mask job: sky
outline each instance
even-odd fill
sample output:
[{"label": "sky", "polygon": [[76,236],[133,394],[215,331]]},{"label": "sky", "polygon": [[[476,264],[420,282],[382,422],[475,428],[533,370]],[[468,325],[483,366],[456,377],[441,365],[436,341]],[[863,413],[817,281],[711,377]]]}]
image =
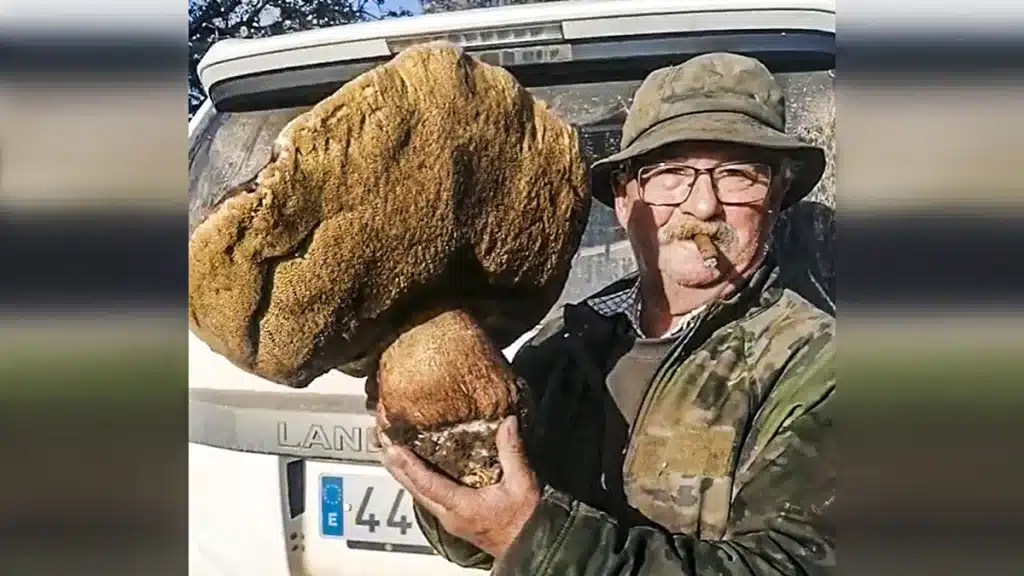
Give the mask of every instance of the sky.
[{"label": "sky", "polygon": [[421,10],[420,1],[418,0],[388,0],[385,4],[385,8],[398,10],[404,8],[409,10],[414,14],[419,14]]}]

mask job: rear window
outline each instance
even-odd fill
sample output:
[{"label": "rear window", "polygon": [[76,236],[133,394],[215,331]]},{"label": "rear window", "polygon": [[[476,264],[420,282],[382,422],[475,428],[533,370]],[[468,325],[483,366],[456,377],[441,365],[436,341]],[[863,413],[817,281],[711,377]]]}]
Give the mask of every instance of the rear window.
[{"label": "rear window", "polygon": [[[214,113],[191,139],[189,154],[189,197],[190,227],[230,189],[252,178],[269,160],[274,139],[290,120],[311,107],[301,107],[266,111],[235,113]],[[531,93],[548,104],[551,109],[578,128],[583,152],[588,164],[617,151],[621,135],[621,123],[640,81],[569,85],[530,89]],[[571,275],[559,302],[578,301],[610,282],[635,270],[635,263],[624,233],[610,209],[595,201]],[[832,150],[833,96],[833,73],[828,71],[777,74],[787,93],[787,112],[791,130]],[[833,207],[833,169],[831,159],[828,173],[811,198]],[[788,229],[783,236],[792,236]]]}]

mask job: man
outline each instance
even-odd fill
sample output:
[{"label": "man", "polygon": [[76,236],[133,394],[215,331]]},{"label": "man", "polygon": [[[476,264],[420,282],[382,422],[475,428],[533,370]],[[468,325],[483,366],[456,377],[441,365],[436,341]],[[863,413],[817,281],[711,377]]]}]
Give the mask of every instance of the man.
[{"label": "man", "polygon": [[[833,319],[788,289],[768,247],[771,227],[778,213],[809,193],[824,173],[824,152],[785,134],[783,92],[767,69],[756,60],[731,54],[707,54],[652,73],[639,88],[624,125],[620,152],[592,166],[593,196],[611,207],[626,230],[638,263],[638,273],[611,284],[580,304],[569,305],[519,352],[513,365],[529,384],[538,405],[523,441],[513,419],[499,428],[498,445],[504,476],[499,484],[479,490],[462,487],[433,472],[406,449],[388,445],[384,464],[416,499],[419,524],[437,551],[456,564],[532,576],[572,574],[825,574],[834,571],[836,540],[834,520],[836,438],[832,425],[835,385]],[[694,238],[701,233],[712,239],[717,263],[708,268]]]}]

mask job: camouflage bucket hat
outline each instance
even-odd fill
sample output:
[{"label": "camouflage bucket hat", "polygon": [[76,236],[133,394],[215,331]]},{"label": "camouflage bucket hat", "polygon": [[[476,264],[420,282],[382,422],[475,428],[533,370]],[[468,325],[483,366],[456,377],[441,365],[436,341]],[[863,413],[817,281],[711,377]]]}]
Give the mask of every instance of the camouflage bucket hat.
[{"label": "camouflage bucket hat", "polygon": [[591,187],[593,196],[606,205],[613,206],[612,172],[620,162],[642,155],[668,144],[685,141],[727,142],[779,151],[789,156],[796,164],[795,177],[782,203],[783,210],[811,192],[823,175],[826,163],[824,150],[786,133],[785,104],[784,92],[769,70],[756,59],[729,53],[712,53],[694,57],[679,65],[659,69],[651,73],[638,88],[623,127],[620,152],[594,163],[591,168]]}]

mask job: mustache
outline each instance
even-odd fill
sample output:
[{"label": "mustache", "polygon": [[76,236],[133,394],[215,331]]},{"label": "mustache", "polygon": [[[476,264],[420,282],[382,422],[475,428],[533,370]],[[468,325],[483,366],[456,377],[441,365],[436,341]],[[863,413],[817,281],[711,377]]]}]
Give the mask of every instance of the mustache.
[{"label": "mustache", "polygon": [[677,222],[670,222],[658,231],[658,239],[661,245],[667,244],[675,241],[692,239],[696,234],[704,234],[710,237],[712,241],[722,249],[728,249],[736,243],[736,233],[729,225],[722,221],[704,221],[691,218],[687,218]]}]

